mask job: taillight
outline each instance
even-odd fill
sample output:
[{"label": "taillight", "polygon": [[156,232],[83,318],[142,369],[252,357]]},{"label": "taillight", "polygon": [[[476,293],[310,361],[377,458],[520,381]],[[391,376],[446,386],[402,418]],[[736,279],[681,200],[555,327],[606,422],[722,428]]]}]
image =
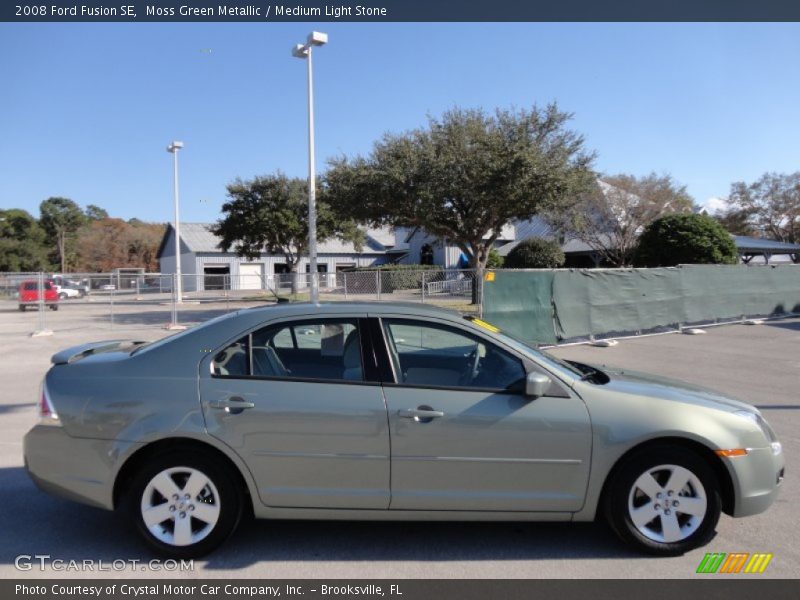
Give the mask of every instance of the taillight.
[{"label": "taillight", "polygon": [[42,386],[41,396],[39,404],[39,418],[40,424],[53,425],[60,425],[60,420],[54,408],[45,385]]}]

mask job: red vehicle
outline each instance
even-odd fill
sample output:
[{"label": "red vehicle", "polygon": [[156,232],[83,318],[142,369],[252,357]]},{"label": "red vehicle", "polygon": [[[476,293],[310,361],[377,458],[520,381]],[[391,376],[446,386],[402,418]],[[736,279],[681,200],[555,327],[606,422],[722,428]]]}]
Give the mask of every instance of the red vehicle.
[{"label": "red vehicle", "polygon": [[[28,305],[36,306],[39,302],[39,283],[35,280],[26,280],[21,283],[19,287],[19,311],[25,311]],[[44,283],[44,302],[51,310],[58,310],[58,306],[59,296],[55,286],[49,280]]]}]

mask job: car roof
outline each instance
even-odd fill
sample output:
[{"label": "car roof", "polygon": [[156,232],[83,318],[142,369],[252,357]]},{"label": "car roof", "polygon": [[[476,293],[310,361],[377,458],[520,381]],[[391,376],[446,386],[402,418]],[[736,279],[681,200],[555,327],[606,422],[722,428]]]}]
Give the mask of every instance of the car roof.
[{"label": "car roof", "polygon": [[461,316],[457,311],[436,306],[410,302],[348,301],[314,303],[308,302],[279,303],[245,309],[248,314],[263,312],[265,317],[304,315],[311,313],[328,314],[339,314],[356,312],[374,314],[409,314],[420,316],[459,318]]}]

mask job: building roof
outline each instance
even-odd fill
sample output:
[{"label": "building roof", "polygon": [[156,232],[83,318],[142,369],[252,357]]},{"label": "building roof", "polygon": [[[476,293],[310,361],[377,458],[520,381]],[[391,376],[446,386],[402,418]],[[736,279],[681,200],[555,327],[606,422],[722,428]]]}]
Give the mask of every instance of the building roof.
[{"label": "building roof", "polygon": [[[334,239],[330,239],[318,244],[318,254],[382,254],[394,246],[394,232],[387,228],[366,229],[365,242],[360,253],[352,243]],[[208,229],[212,225],[208,223],[180,223],[180,234],[182,245],[192,253],[222,253],[218,246],[220,239]],[[159,258],[165,253],[171,254],[171,248],[165,248],[166,240],[174,230],[172,224],[169,224],[166,230],[157,254]]]},{"label": "building roof", "polygon": [[735,242],[740,253],[755,254],[761,254],[765,253],[774,254],[795,254],[800,253],[800,244],[796,244],[776,241],[762,238],[758,238],[743,236],[733,236]]}]

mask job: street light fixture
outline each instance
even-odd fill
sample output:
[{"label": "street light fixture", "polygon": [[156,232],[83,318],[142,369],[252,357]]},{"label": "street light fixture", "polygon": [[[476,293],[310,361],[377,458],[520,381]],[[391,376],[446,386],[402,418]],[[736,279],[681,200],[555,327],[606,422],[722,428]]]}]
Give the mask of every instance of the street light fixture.
[{"label": "street light fixture", "polygon": [[328,34],[314,31],[309,34],[305,44],[296,44],[292,50],[292,56],[307,60],[308,102],[308,141],[309,163],[308,190],[308,231],[309,267],[311,278],[311,302],[316,304],[319,300],[319,288],[317,266],[317,258],[316,229],[317,223],[316,202],[314,118],[313,97],[313,83],[312,50],[314,46],[322,46],[328,42]]},{"label": "street light fixture", "polygon": [[178,171],[178,151],[184,147],[183,141],[172,141],[166,150],[173,155],[174,202],[175,221],[174,219],[175,241],[176,279],[175,286],[177,303],[182,303],[182,279],[180,257],[180,239],[179,216],[179,194]]}]

